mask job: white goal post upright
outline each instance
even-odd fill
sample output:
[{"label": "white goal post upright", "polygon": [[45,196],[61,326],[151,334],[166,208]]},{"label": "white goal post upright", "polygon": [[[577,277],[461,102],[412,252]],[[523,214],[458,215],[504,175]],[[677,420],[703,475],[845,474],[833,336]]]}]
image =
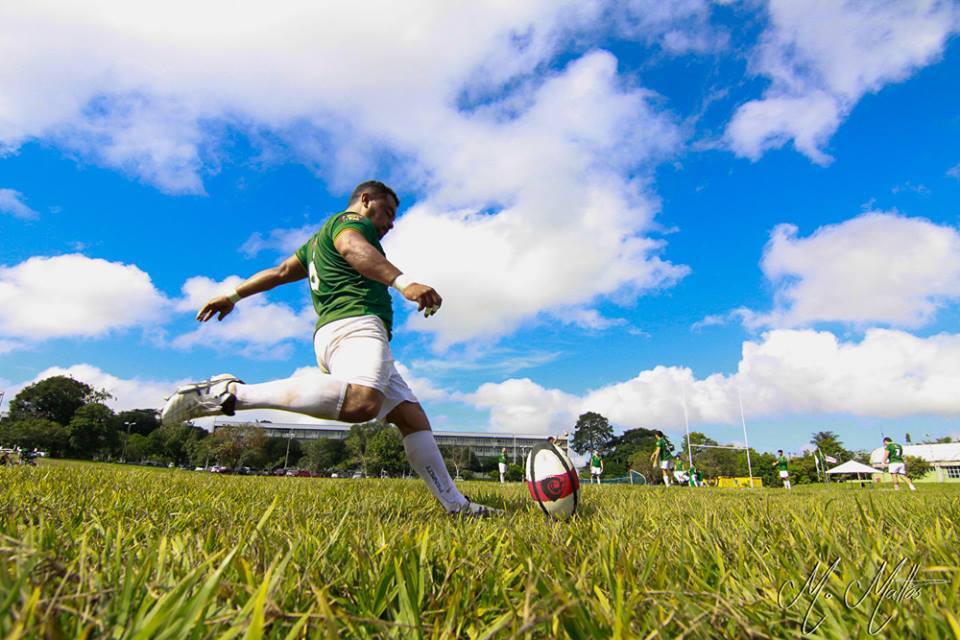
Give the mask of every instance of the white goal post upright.
[{"label": "white goal post upright", "polygon": [[688,463],[691,468],[693,466],[692,459],[692,449],[690,439],[690,435],[688,413],[685,397],[685,393],[681,384],[681,396],[683,411],[686,432],[686,436],[688,452]]},{"label": "white goal post upright", "polygon": [[743,407],[742,398],[739,387],[737,387],[738,400],[745,443],[747,458],[750,489],[754,487],[752,472],[749,443],[747,437],[747,432]]}]

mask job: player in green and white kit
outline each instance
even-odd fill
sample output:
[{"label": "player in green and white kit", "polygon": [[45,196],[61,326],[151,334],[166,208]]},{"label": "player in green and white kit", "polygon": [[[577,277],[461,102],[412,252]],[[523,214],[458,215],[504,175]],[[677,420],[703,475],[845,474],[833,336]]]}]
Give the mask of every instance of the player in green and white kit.
[{"label": "player in green and white kit", "polygon": [[232,294],[209,300],[196,316],[200,323],[227,316],[241,299],[307,278],[312,302],[318,316],[314,337],[314,346],[320,373],[250,385],[229,374],[221,374],[206,381],[181,387],[169,399],[161,415],[164,425],[204,416],[230,414],[247,409],[280,409],[320,418],[356,423],[382,418],[399,428],[409,463],[450,514],[485,515],[498,511],[469,501],[460,492],[449,475],[435,441],[426,414],[396,368],[389,344],[393,321],[392,303],[388,287],[392,286],[429,317],[439,309],[443,298],[430,286],[414,281],[386,259],[380,240],[393,228],[399,201],[394,191],[381,182],[367,181],[355,187],[345,211],[329,217],[318,232],[279,266],[259,272],[241,283]]},{"label": "player in green and white kit", "polygon": [[662,478],[665,486],[671,486],[669,474],[672,456],[671,450],[672,448],[669,441],[661,431],[657,430],[654,432],[657,437],[655,444],[655,448],[651,456],[651,463],[656,466],[658,465],[662,473]]},{"label": "player in green and white kit", "polygon": [[674,459],[674,469],[673,474],[678,486],[681,486],[688,483],[689,477],[686,468],[686,464],[681,454],[677,454]]},{"label": "player in green and white kit", "polygon": [[500,483],[505,483],[505,477],[507,470],[507,448],[502,448],[498,458],[498,469],[499,473]]},{"label": "player in green and white kit", "polygon": [[916,489],[914,485],[907,475],[903,454],[902,446],[896,443],[893,443],[891,438],[886,437],[883,439],[884,449],[883,462],[888,464],[888,470],[890,474],[896,490],[899,490],[899,479],[902,478],[909,486],[911,490],[915,491]]},{"label": "player in green and white kit", "polygon": [[600,477],[604,470],[604,463],[602,458],[600,455],[598,450],[594,450],[592,454],[590,463],[591,471],[591,480],[596,482],[596,484],[601,484]]},{"label": "player in green and white kit", "polygon": [[703,487],[702,477],[702,473],[697,468],[695,464],[691,464],[689,471],[689,485],[692,487]]},{"label": "player in green and white kit", "polygon": [[784,455],[783,450],[778,450],[778,459],[771,465],[778,469],[780,478],[783,480],[783,484],[786,489],[791,489],[791,484],[789,479],[788,464],[788,460]]}]

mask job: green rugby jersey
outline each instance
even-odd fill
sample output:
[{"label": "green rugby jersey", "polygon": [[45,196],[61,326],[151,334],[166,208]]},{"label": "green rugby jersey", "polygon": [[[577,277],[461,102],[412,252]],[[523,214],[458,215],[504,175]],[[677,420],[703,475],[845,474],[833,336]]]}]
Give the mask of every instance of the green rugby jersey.
[{"label": "green rugby jersey", "polygon": [[308,280],[313,304],[318,316],[316,329],[336,320],[373,314],[383,320],[389,338],[392,336],[392,302],[387,286],[363,276],[352,267],[335,248],[334,241],[341,232],[348,229],[357,230],[379,252],[385,256],[376,227],[368,218],[352,212],[341,212],[331,216],[316,234],[294,253],[309,274]]},{"label": "green rugby jersey", "polygon": [[656,441],[656,446],[659,447],[659,460],[661,461],[668,460],[672,457],[669,450],[669,444],[666,438],[658,438]]},{"label": "green rugby jersey", "polygon": [[898,444],[894,443],[890,443],[885,447],[888,453],[888,462],[895,463],[903,462],[902,451],[902,446]]},{"label": "green rugby jersey", "polygon": [[779,456],[777,459],[778,470],[783,471],[788,471],[788,459],[784,456]]},{"label": "green rugby jersey", "polygon": [[680,471],[686,470],[685,469],[685,464],[683,459],[681,456],[677,456],[676,459],[675,466],[675,470]]},{"label": "green rugby jersey", "polygon": [[507,462],[507,457],[505,454],[501,453],[499,456],[498,460],[499,464],[506,464]]},{"label": "green rugby jersey", "polygon": [[597,468],[601,467],[602,460],[600,456],[596,455],[592,455],[594,456],[591,456],[591,466],[593,467],[597,467]]}]

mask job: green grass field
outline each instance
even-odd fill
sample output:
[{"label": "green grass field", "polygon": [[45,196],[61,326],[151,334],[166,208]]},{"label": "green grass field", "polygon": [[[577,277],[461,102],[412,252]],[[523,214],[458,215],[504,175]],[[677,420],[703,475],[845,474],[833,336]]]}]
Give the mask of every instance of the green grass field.
[{"label": "green grass field", "polygon": [[[688,638],[801,637],[805,613],[809,627],[824,619],[810,637],[868,637],[871,614],[876,626],[894,615],[875,637],[960,638],[960,552],[960,486],[925,485],[915,494],[844,486],[746,491],[618,486],[584,487],[579,517],[568,523],[546,522],[522,484],[465,483],[466,494],[508,509],[507,518],[464,522],[444,515],[419,481],[235,477],[180,471],[49,461],[38,468],[0,468],[0,632],[6,637],[220,638],[383,637],[463,637]],[[902,558],[901,579],[917,564],[912,582],[893,582],[886,593],[871,592],[858,606],[855,601],[887,560],[886,578]],[[807,593],[790,605],[819,559],[823,570],[837,558],[841,561],[817,595]]]}]

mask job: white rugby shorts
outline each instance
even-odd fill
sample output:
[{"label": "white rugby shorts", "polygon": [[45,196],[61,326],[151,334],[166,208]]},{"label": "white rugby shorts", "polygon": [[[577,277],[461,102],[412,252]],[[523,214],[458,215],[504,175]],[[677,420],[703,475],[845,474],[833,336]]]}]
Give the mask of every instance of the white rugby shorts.
[{"label": "white rugby shorts", "polygon": [[377,418],[382,419],[403,401],[417,403],[418,399],[397,371],[390,348],[388,335],[382,320],[373,314],[334,321],[319,328],[314,335],[314,345],[318,366],[323,372],[332,374],[348,383],[374,388],[384,394],[384,401]]},{"label": "white rugby shorts", "polygon": [[600,467],[591,467],[591,474],[594,475],[601,475],[602,472]]},{"label": "white rugby shorts", "polygon": [[660,469],[665,470],[669,470],[671,465],[671,464],[670,460],[661,460],[660,463]]},{"label": "white rugby shorts", "polygon": [[785,470],[780,470],[779,473],[779,477],[785,479],[789,477],[789,472]]},{"label": "white rugby shorts", "polygon": [[498,469],[499,473],[503,474],[507,472],[507,464],[503,463],[498,463]]},{"label": "white rugby shorts", "polygon": [[888,465],[888,470],[890,474],[906,475],[906,468],[904,462],[889,462]]}]

